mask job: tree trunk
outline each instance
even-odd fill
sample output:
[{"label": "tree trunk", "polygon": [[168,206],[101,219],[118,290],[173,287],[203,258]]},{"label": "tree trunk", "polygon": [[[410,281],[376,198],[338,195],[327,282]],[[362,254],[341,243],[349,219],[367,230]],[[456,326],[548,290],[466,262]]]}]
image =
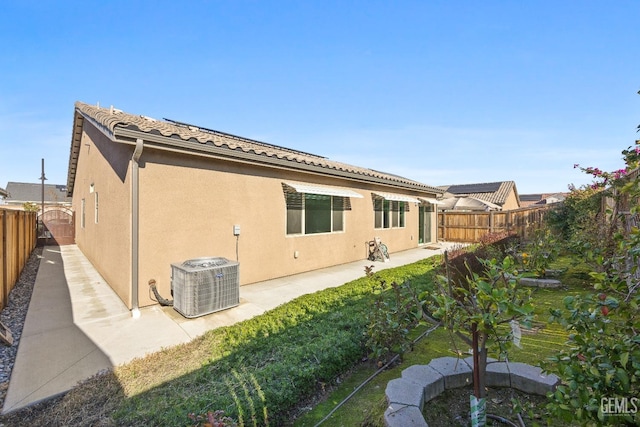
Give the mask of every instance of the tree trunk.
[{"label": "tree trunk", "polygon": [[479,330],[478,335],[478,368],[478,381],[479,395],[476,397],[482,398],[486,398],[486,379],[487,357],[486,343],[487,335],[485,332]]}]

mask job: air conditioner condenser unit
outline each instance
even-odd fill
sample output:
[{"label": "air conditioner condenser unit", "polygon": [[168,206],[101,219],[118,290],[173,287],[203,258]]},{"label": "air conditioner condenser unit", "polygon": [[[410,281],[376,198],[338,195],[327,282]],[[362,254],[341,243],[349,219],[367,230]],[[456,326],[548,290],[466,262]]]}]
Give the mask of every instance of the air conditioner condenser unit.
[{"label": "air conditioner condenser unit", "polygon": [[172,270],[171,285],[174,301],[173,308],[187,318],[194,318],[239,305],[239,263],[220,257],[207,257],[187,260],[181,263],[171,263]]}]

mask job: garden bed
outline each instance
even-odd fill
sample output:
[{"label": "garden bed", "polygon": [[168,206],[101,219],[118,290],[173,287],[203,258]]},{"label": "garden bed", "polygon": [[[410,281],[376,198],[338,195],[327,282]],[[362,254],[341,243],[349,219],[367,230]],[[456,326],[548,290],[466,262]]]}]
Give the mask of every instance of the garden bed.
[{"label": "garden bed", "polygon": [[[536,423],[543,424],[544,407],[548,401],[545,396],[532,395],[510,388],[492,388],[488,390],[486,403],[487,407],[487,413],[499,416],[508,419],[517,424],[517,414],[515,409],[518,405],[522,410],[521,415],[526,425],[532,425]],[[473,392],[472,386],[454,389],[446,390],[436,398],[425,404],[423,414],[429,427],[468,427],[470,418],[470,407],[469,400]],[[507,424],[488,419],[487,425],[503,426]],[[517,401],[517,406],[513,404]]]}]

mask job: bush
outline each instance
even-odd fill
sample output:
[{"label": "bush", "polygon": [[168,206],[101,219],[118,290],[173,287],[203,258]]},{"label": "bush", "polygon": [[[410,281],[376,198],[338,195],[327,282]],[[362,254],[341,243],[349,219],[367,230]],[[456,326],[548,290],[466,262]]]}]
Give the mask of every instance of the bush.
[{"label": "bush", "polygon": [[401,355],[411,349],[411,341],[408,337],[410,330],[417,325],[421,317],[416,302],[416,295],[407,281],[400,284],[393,282],[389,285],[382,281],[372,309],[368,315],[368,325],[366,331],[367,340],[366,345],[371,352],[370,357],[378,361],[381,365],[397,354]]}]

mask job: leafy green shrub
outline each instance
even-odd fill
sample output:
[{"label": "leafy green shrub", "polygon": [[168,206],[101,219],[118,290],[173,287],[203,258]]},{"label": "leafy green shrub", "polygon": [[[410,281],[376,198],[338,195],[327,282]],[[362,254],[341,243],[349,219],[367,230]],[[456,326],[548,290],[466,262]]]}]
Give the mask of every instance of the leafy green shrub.
[{"label": "leafy green shrub", "polygon": [[393,282],[389,285],[381,281],[379,292],[375,299],[373,308],[367,316],[368,324],[366,331],[367,340],[366,345],[371,351],[371,357],[381,364],[396,354],[402,355],[411,348],[411,341],[408,337],[411,328],[416,326],[421,317],[416,301],[416,295],[408,282],[401,283]]},{"label": "leafy green shrub", "polygon": [[549,228],[544,227],[534,231],[524,245],[523,250],[520,257],[521,265],[524,271],[528,271],[532,272],[539,277],[546,277],[546,271],[552,263],[557,257],[560,251],[560,244],[554,237]]},{"label": "leafy green shrub", "polygon": [[[638,227],[640,210],[640,180],[637,172],[640,165],[640,147],[624,150],[626,168],[610,173],[603,172],[596,168],[580,168],[601,180],[591,186],[611,198],[610,207],[599,215],[607,217],[591,235],[583,232],[590,229],[578,218],[567,218],[567,227],[576,239],[572,248],[580,250],[585,260],[590,261],[595,270],[591,275],[596,293],[583,296],[567,297],[564,301],[564,310],[552,310],[552,319],[565,327],[569,334],[568,348],[561,351],[545,365],[545,369],[560,376],[564,382],[550,397],[549,411],[556,418],[594,424],[640,424],[640,416],[637,405],[640,388],[640,291],[640,231]],[[620,403],[612,407],[608,403],[612,401]]]}]

